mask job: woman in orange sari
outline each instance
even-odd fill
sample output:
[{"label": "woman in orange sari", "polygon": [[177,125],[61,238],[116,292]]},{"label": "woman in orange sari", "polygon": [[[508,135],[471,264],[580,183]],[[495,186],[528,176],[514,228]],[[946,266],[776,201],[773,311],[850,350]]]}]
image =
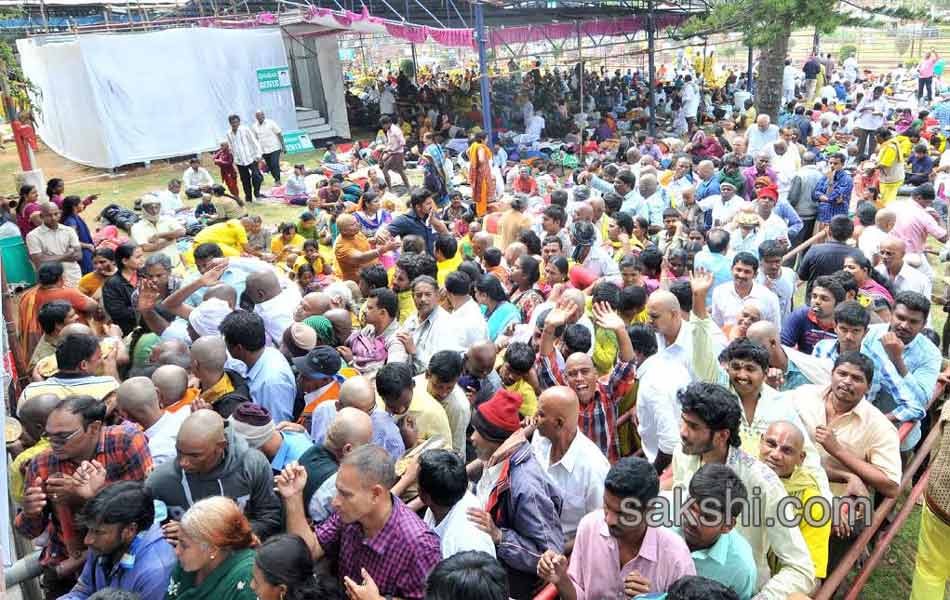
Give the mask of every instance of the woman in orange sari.
[{"label": "woman in orange sari", "polygon": [[480,218],[485,216],[488,211],[488,205],[493,200],[494,192],[494,182],[491,171],[492,151],[485,143],[486,135],[483,131],[474,135],[474,139],[468,150],[468,159],[470,164],[469,173],[469,182],[472,189],[472,196],[475,207],[476,216]]}]

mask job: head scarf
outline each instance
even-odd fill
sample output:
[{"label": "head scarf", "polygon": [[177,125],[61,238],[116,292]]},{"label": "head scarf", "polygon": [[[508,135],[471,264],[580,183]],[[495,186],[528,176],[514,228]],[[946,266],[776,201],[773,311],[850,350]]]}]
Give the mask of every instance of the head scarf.
[{"label": "head scarf", "polygon": [[579,262],[583,248],[592,246],[595,238],[595,231],[594,227],[591,223],[584,221],[575,221],[571,227],[571,235],[575,244],[572,257],[575,262]]},{"label": "head scarf", "polygon": [[317,335],[317,345],[334,345],[335,340],[335,336],[332,324],[326,317],[319,315],[315,315],[304,320],[303,323],[314,329]]}]

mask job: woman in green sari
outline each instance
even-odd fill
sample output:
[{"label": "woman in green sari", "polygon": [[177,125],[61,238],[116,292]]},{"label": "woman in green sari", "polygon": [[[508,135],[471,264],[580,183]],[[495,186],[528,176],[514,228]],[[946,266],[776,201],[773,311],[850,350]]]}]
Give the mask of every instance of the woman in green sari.
[{"label": "woman in green sari", "polygon": [[258,540],[238,505],[230,498],[219,496],[199,500],[183,515],[179,527],[178,543],[175,549],[179,562],[172,573],[166,595],[166,600],[256,600],[256,595],[251,586],[256,547]]}]

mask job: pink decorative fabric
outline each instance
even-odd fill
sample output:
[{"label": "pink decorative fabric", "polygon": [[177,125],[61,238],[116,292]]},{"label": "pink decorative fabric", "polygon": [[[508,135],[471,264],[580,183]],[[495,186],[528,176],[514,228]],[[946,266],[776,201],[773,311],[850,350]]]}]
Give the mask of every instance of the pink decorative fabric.
[{"label": "pink decorative fabric", "polygon": [[387,31],[391,36],[414,43],[424,43],[428,36],[427,27],[423,26],[402,25],[387,23],[385,25]]},{"label": "pink decorative fabric", "polygon": [[437,43],[443,46],[452,47],[460,47],[475,48],[474,33],[472,29],[447,29],[427,28],[429,36]]}]

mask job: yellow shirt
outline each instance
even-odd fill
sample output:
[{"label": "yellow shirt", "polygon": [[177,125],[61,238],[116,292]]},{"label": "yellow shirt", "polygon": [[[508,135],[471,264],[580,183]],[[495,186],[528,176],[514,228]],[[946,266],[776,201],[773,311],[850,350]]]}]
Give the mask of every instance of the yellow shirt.
[{"label": "yellow shirt", "polygon": [[[438,401],[433,398],[427,391],[425,386],[415,383],[413,390],[413,396],[407,412],[414,417],[419,442],[438,436],[443,439],[447,447],[451,447],[453,439],[449,422],[445,410]],[[376,404],[378,410],[386,411],[385,404],[377,394]]]},{"label": "yellow shirt", "polygon": [[[41,376],[45,379],[54,376],[58,370],[58,364],[54,349],[54,353],[46,356],[36,361],[34,369]],[[102,340],[99,345],[101,354],[107,354],[112,350],[113,342],[109,340]],[[104,375],[102,365],[97,371],[95,375]]]},{"label": "yellow shirt", "polygon": [[239,220],[231,220],[220,223],[216,223],[201,230],[194,238],[194,244],[196,247],[204,243],[215,243],[219,245],[228,246],[236,250],[241,251],[248,242],[248,239],[246,231]]},{"label": "yellow shirt", "polygon": [[227,373],[225,373],[218,382],[208,389],[200,393],[200,398],[206,402],[212,404],[225,395],[234,391],[234,387]]},{"label": "yellow shirt", "polygon": [[18,504],[22,503],[23,496],[25,492],[25,483],[24,476],[25,472],[33,458],[50,448],[50,444],[47,438],[43,437],[36,445],[23,451],[9,464],[9,477],[10,489],[14,502]]},{"label": "yellow shirt", "polygon": [[815,575],[818,579],[827,577],[829,539],[831,532],[831,520],[824,518],[823,503],[817,502],[807,504],[811,498],[821,498],[821,494],[817,487],[802,491],[802,500],[803,506],[808,505],[814,523],[825,523],[820,527],[812,527],[807,519],[802,519],[799,526],[815,566]]},{"label": "yellow shirt", "polygon": [[293,266],[293,272],[297,273],[300,267],[309,263],[317,276],[323,274],[325,269],[324,265],[325,265],[324,259],[322,255],[318,256],[312,263],[307,260],[305,256],[301,255],[296,260]]},{"label": "yellow shirt", "polygon": [[304,237],[299,234],[295,234],[289,242],[285,242],[282,236],[276,236],[271,243],[271,252],[279,258],[283,256],[285,252],[293,251],[298,252],[302,252],[303,246],[306,241]]},{"label": "yellow shirt", "polygon": [[416,312],[416,308],[412,296],[411,290],[407,290],[402,292],[398,292],[397,296],[399,308],[399,314],[398,319],[400,324],[404,324],[406,320]]},{"label": "yellow shirt", "polygon": [[456,271],[462,260],[462,252],[457,251],[454,257],[437,263],[437,281],[440,287],[444,287],[446,278],[449,273]]},{"label": "yellow shirt", "polygon": [[510,386],[505,386],[506,390],[522,395],[522,403],[518,413],[524,417],[533,417],[537,410],[537,398],[534,390],[528,382],[522,379]]}]

